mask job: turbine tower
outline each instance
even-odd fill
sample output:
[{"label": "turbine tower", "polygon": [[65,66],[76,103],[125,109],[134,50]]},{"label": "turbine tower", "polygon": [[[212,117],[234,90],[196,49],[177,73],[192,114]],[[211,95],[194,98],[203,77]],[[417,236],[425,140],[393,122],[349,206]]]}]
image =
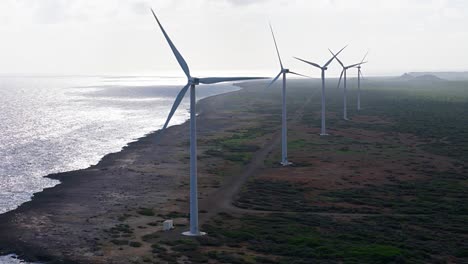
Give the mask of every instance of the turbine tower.
[{"label": "turbine tower", "polygon": [[[360,65],[357,67],[358,71],[358,88],[357,105],[357,110],[360,111],[361,109],[361,77],[363,77],[362,74],[361,69],[361,65]],[[366,58],[369,52],[367,52],[363,58],[361,62],[362,63],[364,63],[364,61]]]},{"label": "turbine tower", "polygon": [[339,81],[338,85],[338,89],[340,87],[341,81],[344,76],[343,85],[344,86],[343,93],[343,119],[345,120],[349,120],[347,114],[347,70],[354,67],[359,66],[366,62],[363,62],[346,66],[345,66],[339,58],[330,50],[329,50],[332,55],[336,56],[336,58],[339,63],[342,67],[343,68],[341,72]]},{"label": "turbine tower", "polygon": [[195,86],[201,84],[212,84],[225,82],[260,79],[264,79],[266,78],[244,77],[221,77],[199,78],[191,77],[188,65],[173,43],[164,29],[153,10],[151,9],[153,15],[178,62],[185,74],[188,80],[187,84],[182,89],[177,96],[166,121],[161,131],[162,132],[166,129],[171,119],[181,102],[190,87],[190,230],[182,234],[189,236],[198,236],[206,234],[204,232],[200,232],[198,224],[198,214],[197,167],[196,116],[196,103]]},{"label": "turbine tower", "polygon": [[321,101],[321,131],[320,135],[323,136],[329,135],[326,132],[326,117],[325,108],[326,110],[325,103],[325,72],[328,68],[328,66],[336,57],[338,55],[348,46],[344,46],[341,50],[322,66],[316,63],[308,61],[295,57],[294,58],[303,62],[311,65],[317,68],[321,69],[322,90]]},{"label": "turbine tower", "polygon": [[286,94],[286,77],[287,73],[305,77],[308,76],[303,75],[293,72],[288,69],[283,67],[281,58],[274,33],[270,23],[270,28],[274,42],[279,62],[280,66],[280,71],[278,75],[272,80],[268,86],[269,89],[280,77],[282,75],[283,79],[282,94],[282,156],[281,163],[283,166],[287,166],[293,164],[289,162],[287,155],[287,117]]}]

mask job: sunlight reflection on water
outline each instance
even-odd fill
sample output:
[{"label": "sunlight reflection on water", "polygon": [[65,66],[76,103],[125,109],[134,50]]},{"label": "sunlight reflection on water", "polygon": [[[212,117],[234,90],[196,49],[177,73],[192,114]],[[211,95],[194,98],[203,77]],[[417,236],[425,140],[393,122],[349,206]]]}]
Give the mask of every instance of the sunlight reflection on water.
[{"label": "sunlight reflection on water", "polygon": [[[49,77],[45,78],[25,77],[0,77],[0,214],[11,210],[30,199],[34,193],[58,184],[58,181],[42,177],[48,174],[85,168],[98,162],[104,155],[121,150],[126,144],[160,128],[166,117],[176,95],[180,91],[182,80],[173,78],[143,77],[110,78],[90,77]],[[197,88],[197,99],[239,89],[231,85],[206,86]],[[186,98],[171,121],[171,125],[183,123],[189,116],[187,110],[189,106]],[[20,263],[18,260],[3,256],[0,263]]]}]

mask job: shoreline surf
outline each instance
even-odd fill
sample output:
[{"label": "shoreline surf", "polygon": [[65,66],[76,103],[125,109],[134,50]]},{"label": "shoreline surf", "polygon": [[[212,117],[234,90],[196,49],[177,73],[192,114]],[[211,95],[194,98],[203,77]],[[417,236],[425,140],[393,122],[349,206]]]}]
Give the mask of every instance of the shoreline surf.
[{"label": "shoreline surf", "polygon": [[[153,139],[158,134],[160,129],[150,132],[136,139],[129,142],[118,151],[109,153],[103,156],[98,163],[81,169],[49,174],[43,177],[56,180],[60,182],[52,187],[46,188],[39,192],[34,193],[30,200],[21,204],[16,208],[7,212],[0,214],[0,218],[1,222],[0,227],[5,225],[5,222],[13,220],[19,215],[28,210],[45,208],[56,199],[61,199],[56,194],[61,192],[74,184],[79,184],[83,177],[80,178],[79,174],[89,171],[94,171],[99,170],[110,163],[115,162],[115,159],[124,152],[129,152],[134,151],[135,147],[145,143],[144,142]],[[12,254],[16,256],[22,260],[35,262],[36,261],[48,261],[47,257],[40,255],[43,254],[42,249],[38,250],[28,246],[26,244],[20,245],[24,242],[21,237],[16,238],[14,233],[10,233],[6,235],[0,236],[0,253],[2,257],[6,257]],[[203,113],[205,108],[204,103],[207,99],[211,99],[215,97],[232,93],[240,90],[243,88],[235,84],[231,84],[237,89],[222,93],[205,97],[197,101],[197,106],[199,114]],[[188,123],[187,118],[183,123],[171,125],[167,131],[182,130]],[[31,219],[31,223],[33,223],[34,219]]]}]

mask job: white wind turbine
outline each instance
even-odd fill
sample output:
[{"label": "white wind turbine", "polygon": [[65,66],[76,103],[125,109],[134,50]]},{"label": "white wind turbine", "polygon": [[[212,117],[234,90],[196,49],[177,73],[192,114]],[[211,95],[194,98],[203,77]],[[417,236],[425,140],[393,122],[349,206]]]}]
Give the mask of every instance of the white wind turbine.
[{"label": "white wind turbine", "polygon": [[325,72],[328,68],[328,66],[336,57],[338,55],[348,46],[344,46],[341,50],[322,66],[318,65],[317,63],[311,62],[295,57],[296,59],[311,65],[317,68],[321,69],[322,90],[321,101],[322,99],[321,110],[321,131],[320,135],[323,136],[329,135],[326,132],[326,126],[325,99]]},{"label": "white wind turbine", "polygon": [[287,117],[286,94],[286,77],[287,73],[305,77],[308,76],[303,75],[293,72],[288,69],[283,67],[281,58],[274,33],[271,24],[270,27],[275,46],[281,68],[279,73],[271,82],[268,86],[269,89],[280,77],[282,75],[283,79],[282,94],[282,156],[281,163],[284,167],[293,164],[289,162],[287,155]]},{"label": "white wind turbine", "polygon": [[[360,65],[357,67],[358,71],[358,88],[357,105],[357,110],[360,111],[361,109],[361,77],[363,78],[361,70],[361,65]],[[367,52],[363,58],[361,62],[362,63],[364,63],[364,61],[366,58],[369,52]]]},{"label": "white wind turbine", "polygon": [[198,209],[197,176],[197,146],[196,142],[197,138],[196,133],[196,103],[195,86],[201,84],[213,84],[223,82],[240,81],[245,80],[264,79],[266,78],[246,77],[221,77],[199,78],[195,78],[190,75],[190,71],[188,65],[171,40],[164,29],[153,10],[151,10],[163,34],[178,62],[185,74],[188,80],[187,84],[182,89],[177,96],[166,121],[161,131],[162,132],[166,129],[171,119],[181,102],[190,87],[190,230],[182,234],[189,236],[197,236],[204,235],[204,232],[200,232],[198,224]]},{"label": "white wind turbine", "polygon": [[339,80],[338,87],[339,89],[341,82],[341,81],[344,76],[343,87],[344,85],[343,94],[343,119],[345,120],[349,120],[347,116],[347,70],[355,67],[365,63],[363,61],[359,63],[346,66],[345,66],[339,58],[331,50],[329,50],[331,54],[335,56],[337,60],[342,67],[343,68],[341,72]]}]

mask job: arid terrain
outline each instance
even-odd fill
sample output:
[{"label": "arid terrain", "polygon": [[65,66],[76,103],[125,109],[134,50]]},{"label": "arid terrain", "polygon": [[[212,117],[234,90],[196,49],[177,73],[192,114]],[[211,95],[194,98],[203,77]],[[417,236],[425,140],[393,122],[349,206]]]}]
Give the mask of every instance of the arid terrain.
[{"label": "arid terrain", "polygon": [[[106,156],[99,164],[88,169],[49,176],[61,180],[62,184],[35,195],[34,199],[16,210],[0,216],[0,249],[5,253],[14,252],[28,260],[58,263],[468,263],[468,195],[466,191],[468,183],[468,82],[408,83],[399,81],[369,80],[363,92],[363,111],[356,111],[355,87],[351,87],[349,102],[349,121],[341,120],[341,90],[328,88],[327,125],[330,136],[319,137],[320,113],[320,84],[314,80],[290,80],[288,90],[288,138],[290,167],[280,167],[281,94],[278,85],[267,90],[262,82],[245,83],[242,90],[205,99],[198,104],[200,221],[206,236],[195,238],[185,237],[179,234],[188,229],[188,123],[168,129],[159,144],[155,144],[156,133],[148,135],[117,153]],[[164,219],[174,219],[176,228],[168,232],[161,232]]]}]

